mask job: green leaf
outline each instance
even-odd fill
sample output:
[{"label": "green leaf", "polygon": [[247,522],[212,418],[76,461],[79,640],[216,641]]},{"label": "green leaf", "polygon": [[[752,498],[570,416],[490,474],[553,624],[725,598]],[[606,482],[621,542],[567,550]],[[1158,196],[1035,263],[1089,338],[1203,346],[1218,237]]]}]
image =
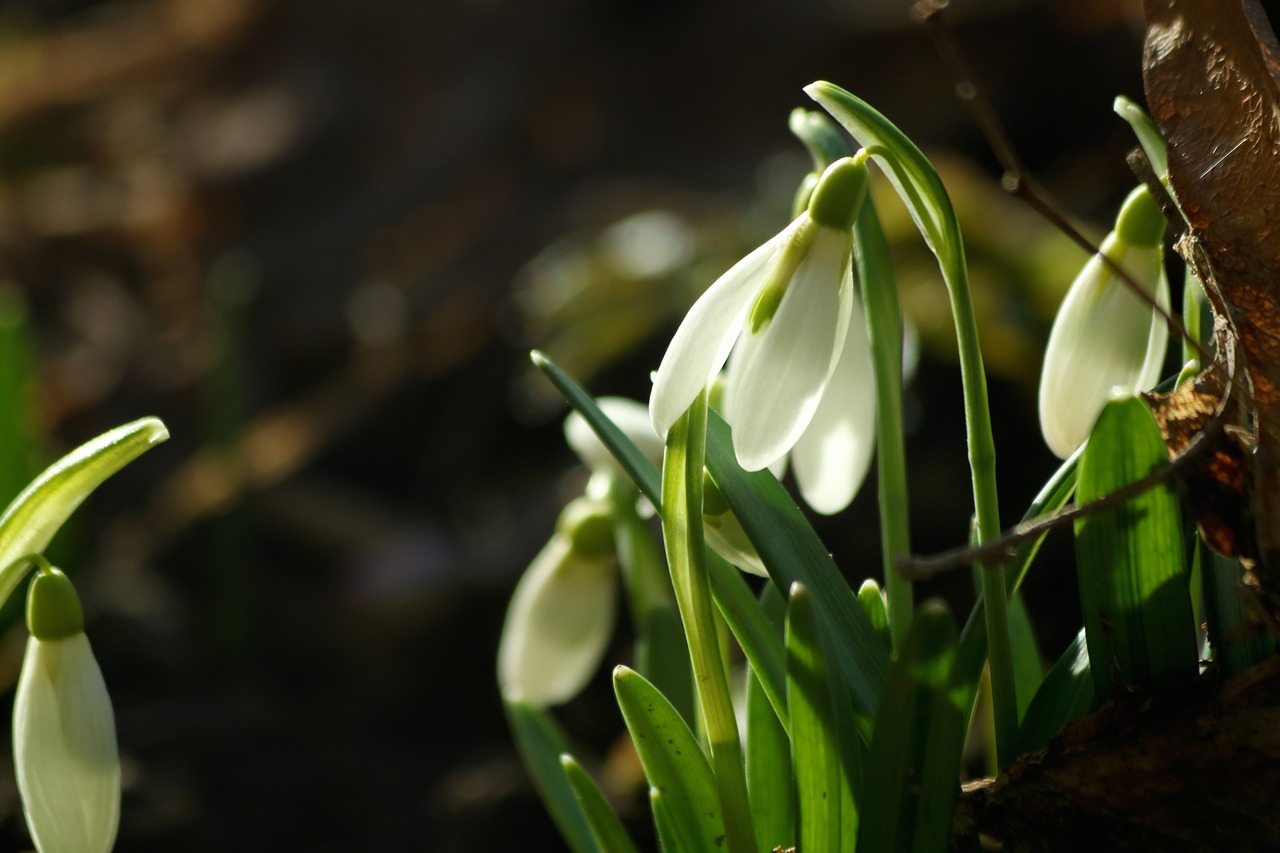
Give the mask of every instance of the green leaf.
[{"label": "green leaf", "polygon": [[791,749],[799,806],[799,848],[812,853],[837,853],[846,847],[843,839],[856,837],[857,813],[848,779],[853,774],[841,766],[833,704],[812,595],[800,584],[793,584],[788,610],[786,632],[788,701],[792,718]]},{"label": "green leaf", "polygon": [[1014,674],[1017,689],[1019,720],[1023,719],[1032,699],[1042,682],[1044,676],[1043,667],[1035,632],[1021,596],[1014,592],[1009,595],[1009,625],[1011,649],[1013,654]]},{"label": "green leaf", "polygon": [[[747,588],[737,569],[725,571],[726,563],[713,554],[710,564],[712,591],[733,632],[749,657],[755,657],[768,693],[774,700],[781,720],[786,721],[783,682],[783,669],[781,645],[767,642],[754,601],[748,603],[741,593]],[[533,361],[551,380],[575,409],[581,414],[597,435],[633,479],[639,490],[662,513],[661,477],[656,468],[604,414],[589,395],[541,353],[534,352]],[[687,645],[683,657],[688,658]]]},{"label": "green leaf", "polygon": [[763,690],[753,667],[748,667],[746,690],[746,736],[745,751],[748,792],[755,824],[759,850],[794,847],[796,837],[796,808],[789,740],[768,697]]},{"label": "green leaf", "polygon": [[783,645],[747,584],[740,571],[714,552],[708,551],[708,566],[711,575],[713,596],[723,617],[752,667],[784,730],[789,727],[786,697],[786,665]]},{"label": "green leaf", "polygon": [[723,841],[724,829],[719,798],[712,770],[687,724],[666,698],[641,676],[628,668],[620,666],[614,672],[615,694],[650,785],[661,794],[663,817],[655,810],[655,819],[664,848],[669,851],[716,851]]},{"label": "green leaf", "polygon": [[607,853],[635,853],[636,849],[617,816],[594,781],[570,754],[561,754],[561,763],[566,776],[591,829],[595,841],[601,850]]},{"label": "green leaf", "polygon": [[863,582],[857,593],[857,598],[877,634],[882,640],[887,654],[891,650],[891,640],[887,607],[884,594],[876,580],[869,578]]},{"label": "green leaf", "polygon": [[958,786],[961,745],[967,716],[963,704],[967,699],[967,690],[955,681],[956,629],[947,608],[937,601],[927,601],[919,608],[900,657],[891,665],[872,737],[860,810],[862,817],[857,849],[873,851],[924,850],[946,850],[953,805]]},{"label": "green leaf", "polygon": [[70,515],[90,493],[109,477],[150,448],[168,438],[168,432],[163,423],[155,418],[144,418],[110,431],[82,445],[48,468],[13,500],[0,518],[0,603],[7,599],[23,578],[27,567],[21,560],[28,555],[42,552]]},{"label": "green leaf", "polygon": [[[961,634],[957,657],[957,677],[960,682],[968,685],[971,697],[975,695],[985,660],[987,632],[983,600],[979,598],[970,613]],[[1035,520],[1059,510],[1070,500],[1076,486],[1076,468],[1080,451],[1063,463],[1038,494],[1022,518],[1023,523]],[[1043,533],[1019,543],[1007,566],[1006,573],[1007,591],[1012,594],[1022,584],[1047,533]]]},{"label": "green leaf", "polygon": [[[1077,571],[1087,646],[1096,690],[1101,700],[1113,696],[1118,686],[1143,689],[1164,687],[1196,676],[1198,659],[1193,612],[1188,592],[1180,507],[1171,483],[1162,483],[1127,501],[1075,521]],[[1147,405],[1137,397],[1112,400],[1104,409],[1081,456],[1077,499],[1081,504],[1094,501],[1142,478],[1167,461],[1167,452],[1158,427]]]},{"label": "green leaf", "polygon": [[634,648],[635,669],[653,683],[691,723],[695,719],[692,667],[666,563],[659,553],[649,528],[636,512],[636,490],[631,483],[617,477],[611,485],[609,497],[613,517],[618,558],[626,589],[626,597],[636,634]]},{"label": "green leaf", "polygon": [[587,393],[541,352],[534,350],[530,355],[533,364],[546,375],[574,409],[578,411],[631,478],[643,495],[657,507],[661,502],[661,475],[653,464],[599,408]]},{"label": "green leaf", "polygon": [[711,592],[702,513],[707,406],[705,390],[677,421],[668,434],[663,462],[661,518],[668,565],[689,648],[700,709],[723,816],[728,853],[742,853],[754,847],[755,835],[748,797],[738,724],[727,678],[726,663],[721,654],[720,629]]},{"label": "green leaf", "polygon": [[521,702],[504,702],[508,722],[523,762],[549,814],[570,847],[576,853],[596,853],[603,850],[597,843],[590,823],[561,761],[561,756],[568,752],[567,739],[552,718],[543,711]]},{"label": "green leaf", "polygon": [[1156,176],[1163,180],[1167,175],[1168,168],[1167,145],[1160,131],[1148,114],[1138,104],[1123,96],[1117,96],[1113,105],[1114,111],[1130,125]]},{"label": "green leaf", "polygon": [[1202,582],[1209,639],[1214,661],[1222,665],[1226,673],[1234,674],[1242,671],[1274,654],[1276,646],[1274,637],[1250,616],[1245,598],[1246,593],[1243,583],[1243,568],[1237,559],[1223,557],[1212,552],[1197,535],[1198,546],[1202,562]]},{"label": "green leaf", "polygon": [[1093,711],[1097,703],[1093,679],[1090,669],[1083,628],[1045,678],[1036,692],[1025,715],[1020,736],[1020,751],[1025,754],[1046,748],[1052,738],[1067,724]]},{"label": "green leaf", "polygon": [[723,495],[759,553],[775,586],[788,591],[797,580],[813,593],[820,628],[831,644],[833,675],[847,682],[860,717],[858,726],[865,732],[879,702],[879,688],[889,661],[883,643],[825,548],[790,496],[768,470],[749,473],[742,470],[734,455],[728,425],[713,411],[708,422],[706,463]]},{"label": "green leaf", "polygon": [[[985,375],[963,241],[956,214],[940,178],[924,154],[902,132],[875,109],[836,85],[819,81],[804,88],[816,100],[868,150],[894,186],[938,262],[947,289],[955,329],[963,389],[967,443],[974,499],[974,520],[978,543],[985,543],[1000,535],[995,453]],[[1017,736],[1017,704],[1008,634],[1005,572],[996,563],[981,563],[985,618],[988,623],[988,659],[991,678],[997,751],[1003,763],[1011,759]],[[900,635],[897,597],[890,585],[890,620],[897,641]]]}]

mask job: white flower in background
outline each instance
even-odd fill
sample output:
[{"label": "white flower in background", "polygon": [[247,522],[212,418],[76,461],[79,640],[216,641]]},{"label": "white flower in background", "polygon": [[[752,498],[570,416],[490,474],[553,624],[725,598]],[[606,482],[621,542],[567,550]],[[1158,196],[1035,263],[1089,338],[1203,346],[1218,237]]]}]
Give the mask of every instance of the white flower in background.
[{"label": "white flower in background", "polygon": [[834,512],[846,505],[864,478],[874,434],[874,392],[869,344],[851,273],[852,227],[865,196],[867,175],[863,157],[835,161],[821,176],[806,210],[777,236],[747,256],[718,279],[692,307],[676,333],[656,374],[649,410],[655,431],[663,437],[732,356],[726,383],[725,416],[732,425],[735,455],[743,468],[751,472],[773,465],[793,449],[802,496],[820,512]]},{"label": "white flower in background", "polygon": [[[1168,344],[1168,330],[1163,319],[1148,302],[1139,298],[1099,255],[1090,259],[1073,282],[1056,317],[1046,349],[1039,394],[1040,423],[1046,443],[1057,456],[1065,459],[1086,441],[1103,408],[1116,390],[1132,393],[1149,390],[1159,382]],[[1132,191],[1117,217],[1116,228],[1103,242],[1100,250],[1128,273],[1158,305],[1168,311],[1169,288],[1163,265],[1164,216],[1144,186]]]},{"label": "white flower in background", "polygon": [[[633,400],[617,397],[599,397],[595,402],[601,410],[637,447],[647,459],[660,466],[664,449],[663,439],[655,433],[646,407]],[[628,476],[582,415],[574,410],[564,421],[564,432],[566,441],[580,459],[593,473],[593,478],[602,474],[630,481]],[[592,488],[589,493],[596,494]]]},{"label": "white flower in background", "polygon": [[616,616],[617,574],[612,522],[607,506],[595,500],[580,497],[565,507],[553,537],[531,563],[517,585],[507,611],[498,654],[498,681],[504,700],[545,707],[565,702],[577,695],[598,668],[611,637]]},{"label": "white flower in background", "polygon": [[31,632],[14,703],[13,735],[16,776],[28,826],[38,853],[107,853],[113,846],[118,826],[120,797],[120,768],[112,707],[106,687],[83,630],[83,618],[77,596],[67,577],[56,569],[40,570],[31,583],[28,601],[28,625]]}]

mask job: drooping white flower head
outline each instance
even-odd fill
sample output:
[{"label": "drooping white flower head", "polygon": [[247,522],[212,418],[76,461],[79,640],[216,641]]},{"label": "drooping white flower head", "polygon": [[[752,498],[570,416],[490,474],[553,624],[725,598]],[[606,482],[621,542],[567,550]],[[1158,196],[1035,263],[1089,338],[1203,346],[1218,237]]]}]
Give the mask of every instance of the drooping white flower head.
[{"label": "drooping white flower head", "polygon": [[120,801],[120,767],[112,707],[102,676],[83,630],[83,620],[77,596],[67,577],[55,569],[41,571],[31,582],[28,600],[28,623],[31,633],[15,698],[13,727],[15,771],[28,827],[39,853],[108,853],[113,847],[118,825]]},{"label": "drooping white flower head", "polygon": [[[819,511],[834,512],[847,504],[865,475],[874,429],[874,398],[869,343],[851,272],[852,227],[865,197],[867,177],[864,155],[837,161],[823,171],[806,210],[785,229],[722,275],[691,308],[672,340],[655,377],[649,408],[655,431],[663,436],[722,368],[733,351],[726,384],[725,414],[732,427],[735,454],[742,467],[750,472],[771,466],[803,442],[795,462],[803,496]],[[837,389],[823,405],[833,384]]]},{"label": "drooping white flower head", "polygon": [[656,373],[649,409],[655,431],[663,437],[719,372],[741,336],[745,350],[730,381],[740,414],[733,424],[735,453],[746,470],[761,470],[788,452],[812,417],[838,358],[848,324],[851,300],[851,225],[866,189],[865,164],[846,158],[827,168],[808,208],[780,233],[733,266],[695,302],[676,333]]},{"label": "drooping white flower head", "polygon": [[[1162,316],[1131,290],[1098,255],[1090,259],[1073,282],[1056,317],[1046,350],[1039,392],[1040,423],[1046,443],[1057,456],[1065,459],[1086,441],[1098,417],[1116,389],[1129,392],[1147,391],[1158,383],[1168,347],[1168,331]],[[1164,272],[1162,239],[1165,227],[1163,215],[1144,186],[1131,192],[1118,216],[1115,230],[1102,242],[1101,251],[1124,268],[1160,307],[1169,309],[1169,286]]]},{"label": "drooping white flower head", "polygon": [[617,575],[611,518],[606,507],[591,499],[579,498],[565,508],[552,538],[532,562],[517,585],[507,611],[498,654],[498,682],[504,699],[542,707],[563,703],[577,695],[598,668],[613,631],[616,614]]}]

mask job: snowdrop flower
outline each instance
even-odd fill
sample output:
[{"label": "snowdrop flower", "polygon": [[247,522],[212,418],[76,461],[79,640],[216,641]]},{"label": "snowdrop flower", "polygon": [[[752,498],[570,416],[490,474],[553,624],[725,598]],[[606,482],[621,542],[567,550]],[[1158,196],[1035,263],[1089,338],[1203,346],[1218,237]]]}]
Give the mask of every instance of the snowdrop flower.
[{"label": "snowdrop flower", "polygon": [[[607,485],[600,482],[607,476],[630,481],[628,476],[582,415],[575,410],[564,421],[564,431],[566,442],[593,474],[593,483],[588,488],[588,494],[601,497]],[[600,397],[595,401],[603,413],[633,442],[643,455],[656,465],[660,465],[664,449],[663,440],[653,430],[646,407],[636,401],[619,397]]]},{"label": "snowdrop flower", "polygon": [[120,768],[112,707],[102,676],[83,630],[83,618],[79,600],[68,578],[56,569],[42,569],[33,579],[29,589],[27,621],[31,633],[16,694],[13,725],[14,757],[18,785],[29,830],[39,853],[108,853],[114,844],[118,823],[120,799]]},{"label": "snowdrop flower", "polygon": [[[1074,281],[1056,317],[1046,350],[1039,392],[1039,413],[1043,435],[1051,451],[1064,460],[1086,441],[1098,417],[1116,389],[1129,393],[1149,390],[1159,381],[1168,345],[1168,331],[1164,321],[1148,302],[1139,298],[1098,255],[1089,260]],[[1124,268],[1155,302],[1167,311],[1169,304],[1169,288],[1163,265],[1164,216],[1144,186],[1130,193],[1117,218],[1115,228],[1102,243],[1101,252]]]},{"label": "snowdrop flower", "polygon": [[617,579],[612,521],[606,506],[595,500],[579,497],[562,511],[555,535],[532,561],[517,585],[505,619],[498,655],[498,681],[504,700],[545,707],[565,702],[577,695],[600,665],[614,628]]},{"label": "snowdrop flower", "polygon": [[851,269],[852,227],[866,193],[865,154],[833,162],[822,174],[805,211],[777,236],[747,256],[718,279],[692,307],[676,333],[656,374],[649,409],[655,431],[663,437],[730,358],[724,414],[732,425],[735,455],[745,470],[754,471],[773,465],[791,451],[803,497],[819,512],[835,512],[847,505],[866,473],[874,432],[874,382],[863,314],[853,286]]}]

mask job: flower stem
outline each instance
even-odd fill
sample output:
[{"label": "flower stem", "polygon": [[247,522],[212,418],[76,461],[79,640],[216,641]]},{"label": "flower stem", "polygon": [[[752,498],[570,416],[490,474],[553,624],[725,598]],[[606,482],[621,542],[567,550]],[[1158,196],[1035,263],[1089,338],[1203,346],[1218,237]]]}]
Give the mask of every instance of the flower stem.
[{"label": "flower stem", "polygon": [[[921,151],[907,136],[874,108],[837,86],[820,81],[804,88],[868,149],[907,206],[924,239],[936,257],[948,290],[956,332],[961,370],[978,543],[1000,536],[994,447],[984,371],[968,278],[963,240],[953,206],[939,175]],[[982,574],[998,755],[1002,767],[1015,758],[1018,725],[1017,705],[1007,623],[1007,600],[1002,568],[997,565],[982,565]]]},{"label": "flower stem", "polygon": [[663,462],[662,511],[663,534],[672,580],[691,655],[696,686],[703,714],[724,821],[728,853],[743,853],[755,849],[755,834],[747,793],[743,756],[719,642],[715,611],[709,583],[702,517],[703,479],[706,442],[707,400],[704,390],[670,430]]},{"label": "flower stem", "polygon": [[878,497],[889,630],[895,655],[904,641],[911,623],[913,607],[913,586],[894,568],[895,560],[910,555],[910,542],[902,402],[902,324],[897,291],[887,244],[872,202],[868,196],[854,227],[854,260],[857,278],[861,283],[876,380]]}]

